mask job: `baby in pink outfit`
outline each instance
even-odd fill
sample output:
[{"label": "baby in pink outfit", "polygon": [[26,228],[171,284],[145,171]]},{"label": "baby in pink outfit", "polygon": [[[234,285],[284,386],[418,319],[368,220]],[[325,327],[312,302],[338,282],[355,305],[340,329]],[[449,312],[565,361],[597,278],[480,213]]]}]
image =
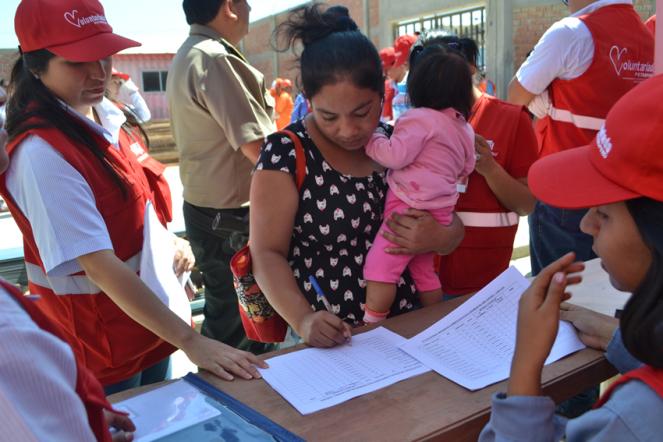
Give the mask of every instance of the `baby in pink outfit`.
[{"label": "baby in pink outfit", "polygon": [[[408,111],[399,118],[390,139],[382,130],[376,131],[366,147],[367,155],[388,169],[387,181],[389,186],[385,207],[383,229],[387,229],[386,222],[393,212],[402,213],[409,208],[426,210],[441,224],[448,225],[452,219],[454,207],[458,197],[457,184],[460,179],[469,175],[475,167],[474,131],[466,121],[473,103],[472,79],[468,64],[460,55],[438,46],[419,49],[415,46],[411,59],[411,69],[408,80],[408,89],[411,101],[415,108]],[[434,265],[435,253],[428,253],[415,256],[387,254],[384,249],[395,246],[378,233],[366,259],[363,276],[367,281],[367,289],[364,322],[377,322],[387,317],[396,292],[396,284],[404,270],[408,268],[424,305],[429,305],[440,300],[442,296],[440,281]]]}]

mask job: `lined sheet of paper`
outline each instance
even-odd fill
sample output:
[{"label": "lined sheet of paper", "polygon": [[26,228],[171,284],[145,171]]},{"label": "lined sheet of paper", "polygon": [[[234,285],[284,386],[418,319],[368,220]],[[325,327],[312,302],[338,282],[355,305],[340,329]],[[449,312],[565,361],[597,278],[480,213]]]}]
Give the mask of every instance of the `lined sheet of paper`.
[{"label": "lined sheet of paper", "polygon": [[[518,301],[530,283],[513,267],[508,269],[484,288],[455,310],[427,329],[401,345],[402,349],[443,376],[470,390],[476,390],[508,378],[515,345]],[[570,324],[560,321],[559,332],[546,364],[551,363],[569,354],[585,348]]]},{"label": "lined sheet of paper", "polygon": [[302,414],[309,414],[338,404],[358,396],[369,393],[397,382],[423,373],[430,370],[397,347],[407,339],[384,328],[380,327],[371,331],[354,336],[351,343],[328,349],[309,348],[268,359],[269,369],[259,369],[265,381]]},{"label": "lined sheet of paper", "polygon": [[145,212],[143,233],[144,238],[140,264],[140,278],[157,296],[162,302],[187,323],[191,323],[191,308],[184,287],[184,282],[180,281],[173,270],[173,261],[175,254],[174,236],[160,223],[152,203],[148,201]]}]

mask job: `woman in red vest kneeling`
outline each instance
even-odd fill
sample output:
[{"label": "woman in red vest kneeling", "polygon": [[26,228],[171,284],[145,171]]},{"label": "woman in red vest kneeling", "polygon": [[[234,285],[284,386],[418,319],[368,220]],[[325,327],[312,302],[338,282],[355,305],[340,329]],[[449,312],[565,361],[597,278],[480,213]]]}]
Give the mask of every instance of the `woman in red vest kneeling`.
[{"label": "woman in red vest kneeling", "polygon": [[[23,0],[16,10],[15,27],[22,54],[12,71],[7,117],[9,168],[0,178],[0,193],[7,203],[24,237],[24,252],[31,294],[41,296],[35,305],[46,315],[61,326],[66,338],[80,359],[106,387],[107,393],[167,377],[168,357],[177,348],[182,348],[193,362],[225,379],[232,379],[232,373],[248,379],[260,376],[253,365],[265,365],[254,356],[201,336],[169,309],[139,277],[143,240],[144,221],[150,209],[164,227],[170,218],[170,203],[164,178],[135,155],[132,139],[123,127],[124,115],[103,96],[111,76],[112,54],[140,43],[113,34],[98,0],[39,1]],[[174,266],[180,271],[193,263],[179,260]],[[179,240],[179,247],[186,250],[188,246]]]},{"label": "woman in red vest kneeling", "polygon": [[593,237],[593,248],[616,289],[632,293],[609,343],[605,343],[606,330],[610,329],[610,321],[602,321],[601,315],[582,314],[566,306],[561,318],[570,320],[580,331],[580,336],[586,344],[607,350],[606,357],[624,375],[613,384],[592,410],[577,418],[568,420],[554,415],[554,401],[541,395],[541,372],[557,333],[560,316],[560,302],[571,297],[566,292],[567,285],[579,283],[583,264],[575,261],[575,253],[569,253],[542,270],[520,300],[516,347],[506,394],[498,393],[494,396],[490,421],[480,436],[480,441],[558,441],[565,433],[567,441],[659,441],[663,430],[663,277],[663,158],[660,154],[663,132],[660,103],[663,99],[663,74],[643,82],[627,93],[615,104],[593,142],[589,145],[552,154],[536,162],[529,172],[529,183],[535,196],[551,206],[574,209],[591,207],[581,222],[581,230]]}]

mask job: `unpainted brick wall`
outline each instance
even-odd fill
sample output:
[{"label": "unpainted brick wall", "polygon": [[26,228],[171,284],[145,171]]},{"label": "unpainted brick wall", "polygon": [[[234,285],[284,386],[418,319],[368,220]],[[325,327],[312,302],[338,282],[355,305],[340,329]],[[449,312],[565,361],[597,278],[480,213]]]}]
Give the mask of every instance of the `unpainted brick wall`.
[{"label": "unpainted brick wall", "polygon": [[8,82],[10,77],[12,67],[13,67],[18,57],[18,51],[0,51],[0,79],[4,80],[5,86]]}]

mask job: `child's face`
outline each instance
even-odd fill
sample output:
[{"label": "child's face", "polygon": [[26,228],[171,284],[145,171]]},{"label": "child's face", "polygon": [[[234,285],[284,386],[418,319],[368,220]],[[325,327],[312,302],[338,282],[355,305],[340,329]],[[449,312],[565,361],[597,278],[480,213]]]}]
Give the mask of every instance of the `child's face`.
[{"label": "child's face", "polygon": [[594,252],[601,258],[601,266],[609,273],[611,284],[618,290],[632,292],[637,289],[643,280],[652,262],[651,252],[645,243],[625,203],[621,202],[591,208],[582,220],[580,227],[583,232],[592,236],[594,240],[593,247]]},{"label": "child's face", "polygon": [[317,94],[311,98],[310,103],[312,112],[316,125],[325,137],[342,148],[349,150],[355,150],[363,148],[370,138],[378,124],[381,111],[381,98],[378,92],[364,88],[359,88],[350,81],[346,80],[323,86]]}]

